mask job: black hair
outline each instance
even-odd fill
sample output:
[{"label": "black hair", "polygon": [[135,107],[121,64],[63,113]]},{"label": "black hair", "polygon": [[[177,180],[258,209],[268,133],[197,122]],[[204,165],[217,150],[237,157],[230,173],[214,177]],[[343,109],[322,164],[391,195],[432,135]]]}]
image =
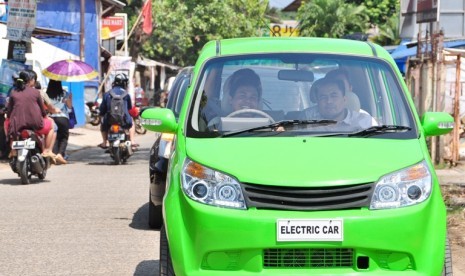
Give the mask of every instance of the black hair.
[{"label": "black hair", "polygon": [[34,78],[34,81],[37,81],[37,74],[34,70],[30,69],[29,69],[25,70],[25,71],[29,72],[32,77],[33,80]]},{"label": "black hair", "polygon": [[314,83],[317,85],[316,88],[315,92],[317,93],[315,95],[317,98],[319,89],[320,88],[323,86],[330,84],[335,84],[339,89],[342,93],[342,94],[344,97],[346,93],[345,88],[343,81],[335,78],[326,77],[324,78],[319,80],[318,83]]},{"label": "black hair", "polygon": [[233,97],[240,86],[252,86],[256,88],[258,92],[258,96],[261,97],[262,92],[262,88],[260,79],[258,75],[253,70],[245,68],[246,69],[241,69],[234,72],[231,76],[231,85],[229,93],[231,97]]},{"label": "black hair", "polygon": [[62,85],[62,81],[50,80],[48,84],[46,92],[48,96],[52,99],[56,99],[59,97],[64,95],[64,91]]},{"label": "black hair", "polygon": [[327,73],[325,77],[330,78],[335,78],[340,75],[343,75],[350,84],[350,78],[349,73],[346,69],[342,68],[338,68],[338,69],[333,70]]},{"label": "black hair", "polygon": [[33,80],[33,76],[30,72],[26,71],[21,71],[16,79],[14,86],[14,89],[17,91],[23,91],[25,90],[27,86],[26,85],[32,78]]}]

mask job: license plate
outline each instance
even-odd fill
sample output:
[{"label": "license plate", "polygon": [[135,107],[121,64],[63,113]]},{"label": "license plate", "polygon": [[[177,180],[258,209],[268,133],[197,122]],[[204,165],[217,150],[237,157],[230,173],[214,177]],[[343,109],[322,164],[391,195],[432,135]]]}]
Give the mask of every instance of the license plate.
[{"label": "license plate", "polygon": [[109,136],[109,140],[124,140],[125,138],[125,134],[110,134]]},{"label": "license plate", "polygon": [[343,219],[279,219],[277,221],[277,241],[343,241]]},{"label": "license plate", "polygon": [[21,141],[13,141],[12,145],[12,149],[34,149],[35,147],[35,141],[29,140],[25,140]]}]

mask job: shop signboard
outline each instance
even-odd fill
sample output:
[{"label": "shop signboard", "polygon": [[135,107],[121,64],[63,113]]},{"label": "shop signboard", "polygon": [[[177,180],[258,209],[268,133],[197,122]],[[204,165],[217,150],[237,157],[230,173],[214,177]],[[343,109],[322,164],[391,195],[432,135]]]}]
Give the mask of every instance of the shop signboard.
[{"label": "shop signboard", "polygon": [[121,16],[110,16],[102,19],[101,33],[101,37],[104,41],[106,39],[115,38],[120,40],[124,39],[125,29],[125,17]]},{"label": "shop signboard", "polygon": [[417,3],[417,12],[416,23],[433,22],[434,22],[438,21],[439,17],[439,0],[418,0]]},{"label": "shop signboard", "polygon": [[9,0],[8,3],[7,35],[6,38],[11,41],[20,41],[31,42],[32,33],[35,28],[36,24],[36,9],[37,7],[36,0]]},{"label": "shop signboard", "polygon": [[298,22],[296,21],[289,20],[287,21],[283,21],[282,24],[273,23],[269,25],[270,31],[270,32],[269,36],[282,37],[298,37],[299,35]]},{"label": "shop signboard", "polygon": [[13,76],[23,70],[32,69],[31,65],[26,65],[20,62],[13,61],[11,60],[3,59],[0,66],[0,106],[5,105],[8,92],[13,85],[14,84],[13,80]]}]

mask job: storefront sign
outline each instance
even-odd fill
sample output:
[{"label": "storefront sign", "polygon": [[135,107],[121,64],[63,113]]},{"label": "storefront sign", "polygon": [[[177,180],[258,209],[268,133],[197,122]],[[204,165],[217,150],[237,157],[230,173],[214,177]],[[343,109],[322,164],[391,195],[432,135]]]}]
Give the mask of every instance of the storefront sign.
[{"label": "storefront sign", "polygon": [[36,0],[9,0],[8,3],[9,10],[8,11],[7,30],[7,34],[6,39],[13,41],[21,41],[30,42],[31,40],[32,33],[35,28],[36,24]]},{"label": "storefront sign", "polygon": [[9,42],[8,55],[8,59],[24,63],[26,60],[27,47],[27,43],[22,41],[11,41]]},{"label": "storefront sign", "polygon": [[417,0],[417,10],[416,23],[431,22],[435,22],[439,20],[439,0]]},{"label": "storefront sign", "polygon": [[25,64],[9,60],[3,59],[0,65],[0,106],[5,105],[8,92],[13,85],[14,84],[13,80],[13,76],[23,70],[28,69],[32,69],[31,65],[25,65]]},{"label": "storefront sign", "polygon": [[124,17],[116,16],[111,16],[102,19],[101,38],[104,39],[116,38],[119,39],[124,39],[125,19]]},{"label": "storefront sign", "polygon": [[270,36],[273,37],[298,37],[299,35],[298,22],[294,21],[284,21],[283,24],[270,24]]}]

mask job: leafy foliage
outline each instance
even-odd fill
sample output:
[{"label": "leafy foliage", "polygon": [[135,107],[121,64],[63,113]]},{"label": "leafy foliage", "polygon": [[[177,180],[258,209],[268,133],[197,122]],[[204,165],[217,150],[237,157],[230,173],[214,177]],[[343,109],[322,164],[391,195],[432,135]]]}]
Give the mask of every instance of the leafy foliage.
[{"label": "leafy foliage", "polygon": [[386,24],[380,26],[379,35],[376,36],[370,39],[372,41],[381,45],[397,45],[401,42],[400,33],[400,27],[399,20],[398,16],[394,16],[390,18],[389,19]]},{"label": "leafy foliage", "polygon": [[301,36],[330,37],[335,38],[339,38],[351,33],[366,32],[368,19],[365,13],[365,6],[361,5],[357,6],[351,3],[347,3],[343,0],[313,0],[305,3],[298,10],[297,19],[300,23],[300,32]]},{"label": "leafy foliage", "polygon": [[[260,30],[268,25],[269,20],[264,17],[268,5],[266,1],[228,0],[187,0],[183,1],[173,0],[165,0],[152,2],[154,27],[153,33],[148,37],[139,30],[135,34],[131,48],[139,48],[131,51],[133,56],[140,52],[147,57],[174,63],[183,66],[193,64],[197,58],[198,53],[206,42],[210,40],[227,38],[256,36],[260,35]],[[132,0],[131,5],[142,6],[142,1]],[[138,14],[132,13],[131,21],[133,25]]]},{"label": "leafy foliage", "polygon": [[379,26],[382,26],[390,20],[393,16],[397,16],[400,9],[400,0],[346,0],[347,3],[352,3],[358,6],[363,4],[366,8],[365,11],[368,17],[371,24]]}]

